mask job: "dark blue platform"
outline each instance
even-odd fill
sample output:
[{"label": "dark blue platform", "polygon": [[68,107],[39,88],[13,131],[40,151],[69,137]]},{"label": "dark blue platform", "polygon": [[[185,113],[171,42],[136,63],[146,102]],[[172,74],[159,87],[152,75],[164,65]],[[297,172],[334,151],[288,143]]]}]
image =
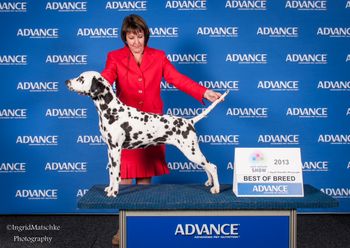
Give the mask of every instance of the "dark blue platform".
[{"label": "dark blue platform", "polygon": [[236,197],[232,191],[232,185],[221,185],[221,193],[213,195],[209,190],[210,188],[203,185],[162,184],[156,185],[121,185],[119,193],[116,198],[108,198],[104,191],[105,185],[94,185],[78,202],[78,208],[85,209],[107,209],[130,210],[251,210],[284,210],[304,208],[334,208],[339,206],[338,201],[309,185],[304,185],[304,197],[291,198],[289,197],[278,197],[274,198],[268,197],[264,198],[242,197]]}]

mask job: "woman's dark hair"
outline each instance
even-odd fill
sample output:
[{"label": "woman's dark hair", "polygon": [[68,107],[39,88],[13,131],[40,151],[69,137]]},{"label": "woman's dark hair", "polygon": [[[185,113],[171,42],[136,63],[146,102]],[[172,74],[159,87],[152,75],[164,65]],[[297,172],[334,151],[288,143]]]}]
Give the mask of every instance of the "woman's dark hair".
[{"label": "woman's dark hair", "polygon": [[145,38],[145,47],[147,44],[149,39],[150,33],[149,29],[146,23],[143,18],[137,15],[133,14],[130,15],[125,17],[122,24],[121,34],[121,38],[123,42],[127,45],[126,38],[126,34],[129,32],[137,33],[141,31],[143,31]]}]

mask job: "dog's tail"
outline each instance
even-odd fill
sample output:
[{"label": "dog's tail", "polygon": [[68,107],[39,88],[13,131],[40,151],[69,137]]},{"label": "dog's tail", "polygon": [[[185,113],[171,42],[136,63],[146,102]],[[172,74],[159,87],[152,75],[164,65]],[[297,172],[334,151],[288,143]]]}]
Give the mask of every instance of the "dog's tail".
[{"label": "dog's tail", "polygon": [[223,94],[222,94],[220,98],[215,101],[206,109],[200,114],[191,119],[192,123],[194,124],[196,123],[209,114],[210,111],[214,109],[216,105],[222,101],[229,92],[229,90],[228,90]]}]

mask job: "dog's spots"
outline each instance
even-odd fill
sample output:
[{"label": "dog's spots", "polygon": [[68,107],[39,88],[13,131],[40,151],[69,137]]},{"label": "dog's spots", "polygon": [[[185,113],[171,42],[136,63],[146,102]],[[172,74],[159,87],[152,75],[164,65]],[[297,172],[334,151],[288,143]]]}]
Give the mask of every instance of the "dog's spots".
[{"label": "dog's spots", "polygon": [[166,131],[166,134],[170,136],[174,134],[173,133],[172,131]]},{"label": "dog's spots", "polygon": [[195,132],[194,127],[191,125],[189,123],[185,131],[181,131],[183,132],[181,133],[184,139],[187,139],[189,134],[191,131]]},{"label": "dog's spots", "polygon": [[116,167],[117,165],[116,161],[112,158],[114,157],[111,158],[112,162],[112,167]]},{"label": "dog's spots", "polygon": [[148,133],[147,136],[148,139],[152,139],[154,137],[152,135]]},{"label": "dog's spots", "polygon": [[163,137],[159,137],[153,140],[156,144],[162,144],[166,142],[167,138],[167,136],[161,136]]},{"label": "dog's spots", "polygon": [[100,106],[100,110],[103,111],[107,109],[108,109],[108,105],[106,104],[102,104],[101,102]]},{"label": "dog's spots", "polygon": [[112,114],[110,109],[109,109],[106,111],[108,112],[103,115],[108,121],[109,126],[110,125],[112,124],[119,119],[118,115]]},{"label": "dog's spots", "polygon": [[119,110],[119,112],[124,112],[126,110],[122,107],[120,107]]},{"label": "dog's spots", "polygon": [[113,96],[112,93],[109,92],[102,97],[105,102],[107,105],[113,100]]},{"label": "dog's spots", "polygon": [[169,121],[165,118],[162,116],[160,119],[160,121],[164,123],[168,123]]},{"label": "dog's spots", "polygon": [[120,125],[120,127],[124,130],[125,136],[125,140],[123,144],[123,148],[128,148],[130,147],[131,135],[132,128],[129,123],[130,122],[125,122]]},{"label": "dog's spots", "polygon": [[138,141],[131,144],[132,149],[133,148],[136,148],[140,146],[143,142],[142,141]]},{"label": "dog's spots", "polygon": [[120,127],[124,130],[126,135],[129,134],[130,134],[131,130],[132,132],[132,128],[129,123],[130,122],[125,122],[121,124]]},{"label": "dog's spots", "polygon": [[108,137],[107,142],[109,146],[109,147],[114,148],[116,148],[118,144],[117,145],[114,141],[113,143],[112,136],[109,132],[107,135]]},{"label": "dog's spots", "polygon": [[150,116],[146,115],[144,117],[144,122],[146,122],[147,123],[149,119],[149,117]]}]

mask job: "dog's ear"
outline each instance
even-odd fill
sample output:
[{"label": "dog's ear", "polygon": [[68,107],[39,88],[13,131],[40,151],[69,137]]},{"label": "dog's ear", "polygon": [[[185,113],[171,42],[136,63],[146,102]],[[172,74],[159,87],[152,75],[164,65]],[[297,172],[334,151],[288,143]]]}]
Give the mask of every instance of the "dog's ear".
[{"label": "dog's ear", "polygon": [[90,92],[92,97],[96,97],[104,91],[105,87],[102,82],[101,78],[97,79],[98,78],[94,77],[93,76],[91,85],[90,90]]}]

